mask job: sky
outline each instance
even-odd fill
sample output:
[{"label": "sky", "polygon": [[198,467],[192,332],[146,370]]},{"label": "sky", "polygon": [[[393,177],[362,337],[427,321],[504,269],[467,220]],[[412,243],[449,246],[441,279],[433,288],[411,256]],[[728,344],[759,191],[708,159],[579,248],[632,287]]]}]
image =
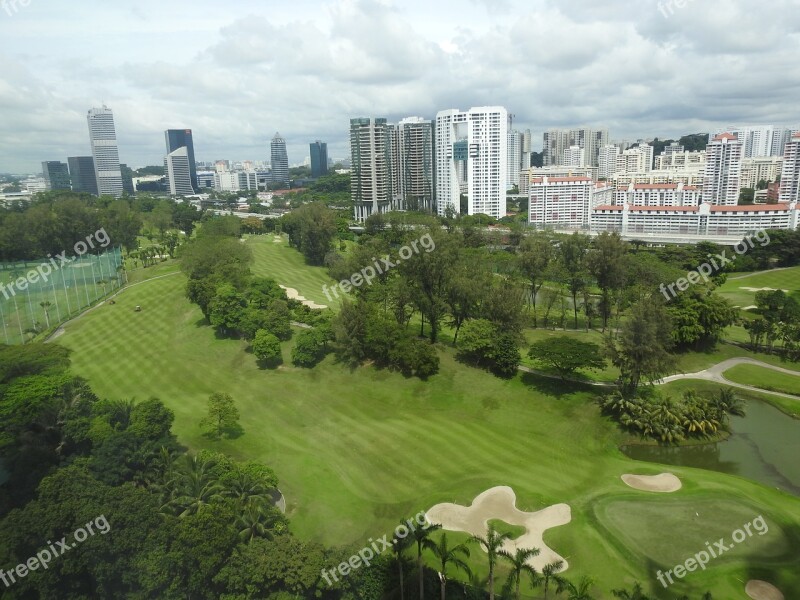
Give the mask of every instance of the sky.
[{"label": "sky", "polygon": [[277,131],[286,138],[290,164],[302,163],[313,140],[327,141],[330,158],[348,157],[348,119],[362,116],[385,117],[394,122],[408,115],[434,119],[438,110],[502,104],[514,115],[514,128],[532,130],[535,150],[541,147],[543,130],[554,127],[607,126],[612,139],[669,138],[736,124],[800,124],[800,0],[410,0],[250,1],[119,0],[0,0],[0,172],[33,173],[41,171],[40,161],[90,154],[85,112],[104,103],[114,111],[121,161],[133,167],[163,163],[165,128],[192,128],[197,160],[269,160],[269,141]]}]

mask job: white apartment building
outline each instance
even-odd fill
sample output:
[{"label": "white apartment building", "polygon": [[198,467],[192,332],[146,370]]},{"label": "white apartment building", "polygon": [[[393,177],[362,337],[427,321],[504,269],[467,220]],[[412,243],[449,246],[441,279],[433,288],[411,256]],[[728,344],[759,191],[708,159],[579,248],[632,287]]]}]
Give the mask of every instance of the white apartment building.
[{"label": "white apartment building", "polygon": [[705,151],[688,152],[684,151],[678,152],[679,151],[666,152],[655,158],[654,166],[655,170],[701,170],[705,169],[706,155]]},{"label": "white apartment building", "polygon": [[467,196],[468,214],[487,214],[497,219],[506,216],[506,198],[508,170],[508,111],[498,106],[472,107],[466,112],[454,108],[437,112],[435,136],[437,210],[440,215],[444,215],[448,208],[458,213],[460,208],[460,195],[463,188]]},{"label": "white apartment building", "polygon": [[434,126],[432,121],[417,117],[408,117],[401,120],[396,127],[396,141],[399,164],[397,171],[397,178],[400,188],[399,193],[404,208],[429,211],[433,208],[435,192],[434,187]]},{"label": "white apartment building", "polygon": [[556,166],[548,167],[532,167],[521,170],[520,183],[520,194],[524,195],[528,194],[531,179],[538,179],[544,177],[588,177],[594,181],[598,181],[598,169],[593,167],[578,167]]},{"label": "white apartment building", "polygon": [[745,125],[743,126],[731,126],[727,129],[714,131],[709,137],[709,141],[721,133],[730,133],[736,136],[743,144],[742,158],[770,156],[782,156],[786,145],[791,139],[793,133],[798,131],[798,128],[769,125]]},{"label": "white apartment building", "polygon": [[633,173],[624,172],[615,174],[612,179],[618,188],[627,186],[632,183],[641,184],[652,184],[681,183],[692,186],[702,186],[704,178],[704,170],[653,170],[649,172]]},{"label": "white apartment building", "polygon": [[640,235],[687,235],[712,239],[716,236],[744,236],[762,229],[797,229],[800,218],[800,212],[797,203],[754,206],[715,206],[705,203],[698,206],[633,206],[626,204],[619,206],[599,206],[591,211],[591,230],[597,232],[609,231],[631,236]]},{"label": "white apartment building", "polygon": [[235,171],[227,171],[214,174],[214,188],[219,191],[233,192],[245,190],[258,190],[257,172]]},{"label": "white apartment building", "polygon": [[609,133],[607,129],[596,129],[585,127],[570,130],[560,129],[552,129],[543,133],[543,166],[563,166],[564,152],[571,146],[580,146],[584,151],[584,162],[586,166],[598,167],[600,149],[604,146],[609,144]]},{"label": "white apartment building", "polygon": [[626,187],[615,189],[613,205],[621,206],[627,204],[631,206],[665,206],[669,207],[680,206],[699,206],[702,192],[698,186],[685,185],[681,183],[639,184],[630,184]]},{"label": "white apartment building", "polygon": [[372,214],[389,212],[401,200],[395,195],[396,185],[393,175],[397,175],[393,166],[393,154],[396,138],[393,134],[394,129],[385,118],[355,118],[350,120],[351,176],[351,195],[354,207],[354,216],[356,220],[363,221]]},{"label": "white apartment building", "polygon": [[530,179],[529,195],[529,224],[538,227],[549,227],[565,229],[588,229],[590,222],[590,214],[595,183],[588,177],[543,177]]},{"label": "white apartment building", "polygon": [[521,155],[520,170],[527,169],[531,167],[532,138],[531,129],[526,129],[521,135]]},{"label": "white apartment building", "polygon": [[164,162],[165,172],[169,186],[170,194],[174,196],[183,195],[192,195],[195,193],[192,185],[190,164],[188,151],[187,147],[183,146],[166,155]]},{"label": "white apartment building", "polygon": [[507,152],[507,185],[509,190],[514,186],[519,186],[520,178],[520,171],[522,167],[522,145],[523,143],[522,136],[519,131],[510,129],[511,122],[509,122],[509,130],[507,136],[508,151]]},{"label": "white apartment building", "polygon": [[781,172],[784,160],[782,156],[765,156],[761,157],[746,158],[742,159],[741,168],[740,184],[741,188],[756,188],[759,181],[776,182]]},{"label": "white apartment building", "polygon": [[616,172],[617,159],[621,152],[620,148],[617,145],[607,144],[600,148],[598,160],[598,177],[601,179],[611,179]]},{"label": "white apartment building", "polygon": [[623,151],[622,154],[617,157],[615,173],[629,172],[632,173],[645,173],[652,170],[654,148],[648,144],[644,143]]},{"label": "white apartment building", "polygon": [[707,204],[737,206],[740,189],[741,166],[743,143],[730,133],[722,133],[709,142],[706,151],[706,164],[703,185],[703,202]]},{"label": "white apartment building", "polygon": [[564,155],[562,163],[563,166],[573,168],[580,168],[586,166],[585,154],[584,149],[577,145],[572,145],[564,151]]},{"label": "white apartment building", "polygon": [[779,202],[796,202],[800,201],[800,132],[796,132],[785,146],[783,168],[782,167]]}]

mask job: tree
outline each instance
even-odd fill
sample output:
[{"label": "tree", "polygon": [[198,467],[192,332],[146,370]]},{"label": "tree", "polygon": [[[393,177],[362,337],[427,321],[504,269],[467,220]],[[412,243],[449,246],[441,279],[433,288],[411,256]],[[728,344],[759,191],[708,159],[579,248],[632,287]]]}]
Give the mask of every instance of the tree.
[{"label": "tree", "polygon": [[533,309],[534,327],[537,327],[536,303],[537,295],[549,273],[554,257],[554,250],[551,242],[543,233],[536,233],[524,239],[519,248],[518,255],[518,262],[520,270],[528,280],[531,288],[531,302]]},{"label": "tree", "polygon": [[[403,562],[403,553],[413,542],[412,538],[407,536],[401,537],[395,533],[392,540],[393,550],[395,553],[395,558],[398,566],[400,591],[400,600],[404,600],[405,596]],[[401,525],[405,525],[403,521],[401,519]]]},{"label": "tree", "polygon": [[419,582],[419,600],[424,600],[424,570],[422,560],[422,552],[423,548],[427,548],[427,543],[430,541],[429,536],[435,531],[441,529],[441,525],[437,524],[428,524],[428,527],[419,527],[412,530],[410,539],[413,539],[417,546],[417,566]]},{"label": "tree", "polygon": [[318,327],[310,330],[305,330],[298,335],[291,353],[292,363],[297,366],[310,368],[316,365],[325,355],[327,348],[327,336]]},{"label": "tree", "polygon": [[563,580],[557,573],[562,570],[564,564],[562,560],[556,560],[545,565],[542,569],[542,579],[544,590],[544,597],[547,598],[550,582],[554,581],[559,585]]},{"label": "tree", "polygon": [[470,557],[470,552],[465,542],[451,547],[448,543],[447,535],[443,532],[438,543],[429,538],[425,539],[423,543],[424,547],[431,551],[440,564],[441,571],[439,572],[441,600],[446,600],[447,567],[452,564],[458,570],[462,570],[470,577],[472,572],[464,559]]},{"label": "tree", "polygon": [[262,329],[257,332],[252,343],[252,348],[253,352],[258,359],[266,363],[273,363],[279,361],[282,355],[280,341],[274,334],[267,330]]},{"label": "tree", "polygon": [[611,337],[607,338],[606,351],[611,361],[620,371],[620,390],[628,397],[634,397],[642,379],[656,380],[664,376],[674,365],[675,359],[669,352],[673,345],[671,329],[671,319],[661,303],[652,299],[637,303],[631,309],[629,317],[623,325],[616,340]]},{"label": "tree", "polygon": [[292,335],[291,322],[291,313],[285,300],[278,299],[271,302],[265,316],[266,329],[279,339],[284,341],[290,339]]},{"label": "tree", "polygon": [[520,587],[522,576],[527,573],[531,580],[532,585],[538,585],[538,574],[535,568],[528,563],[529,559],[539,555],[541,550],[538,548],[517,548],[513,555],[503,550],[500,555],[504,557],[510,562],[511,566],[508,581],[508,585],[514,585],[515,589],[515,599],[520,600]]},{"label": "tree", "polygon": [[300,250],[310,264],[323,265],[325,257],[331,249],[337,233],[337,226],[336,213],[319,202],[307,203],[283,217],[283,229],[289,236],[289,243]]},{"label": "tree", "polygon": [[577,329],[577,315],[578,307],[577,298],[588,285],[589,273],[587,267],[587,253],[589,246],[589,237],[576,232],[561,242],[560,249],[560,258],[564,280],[572,298],[574,317],[574,328]]},{"label": "tree", "polygon": [[650,600],[650,597],[644,594],[641,584],[638,581],[634,583],[633,588],[630,592],[626,589],[618,589],[612,590],[612,594],[617,598],[624,600]]},{"label": "tree", "polygon": [[208,406],[208,414],[201,422],[201,426],[207,429],[210,433],[220,439],[224,431],[238,426],[239,412],[235,405],[233,398],[228,393],[214,393],[209,397]]},{"label": "tree", "polygon": [[595,600],[589,593],[594,584],[593,580],[587,576],[583,576],[580,580],[577,585],[565,579],[560,579],[557,592],[567,591],[567,600]]},{"label": "tree", "polygon": [[600,369],[604,367],[605,361],[602,355],[601,349],[597,344],[581,341],[569,336],[560,336],[543,339],[531,345],[529,356],[537,362],[555,369],[564,381],[578,369]]},{"label": "tree", "polygon": [[216,327],[224,333],[238,330],[247,304],[243,296],[237,292],[234,286],[226,283],[219,286],[209,305],[209,319],[212,325]]},{"label": "tree", "polygon": [[593,249],[587,258],[587,266],[601,290],[602,300],[601,305],[602,309],[603,329],[607,327],[608,320],[610,313],[612,291],[621,289],[625,281],[625,271],[626,265],[625,256],[627,245],[616,232],[612,233],[604,232],[593,240]]},{"label": "tree", "polygon": [[494,600],[494,570],[498,559],[502,554],[502,547],[505,541],[512,538],[509,533],[499,533],[491,522],[487,528],[487,532],[485,537],[473,535],[472,540],[478,542],[486,552],[488,557],[489,573],[488,581],[489,589],[489,596],[490,600]]}]

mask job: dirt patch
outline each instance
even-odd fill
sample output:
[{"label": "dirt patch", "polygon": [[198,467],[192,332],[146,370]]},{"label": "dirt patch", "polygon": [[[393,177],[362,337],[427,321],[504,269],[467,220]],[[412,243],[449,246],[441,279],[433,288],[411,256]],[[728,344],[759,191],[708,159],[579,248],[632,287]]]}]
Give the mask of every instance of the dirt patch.
[{"label": "dirt patch", "polygon": [[559,559],[564,562],[563,570],[568,569],[568,563],[564,558],[544,544],[542,537],[545,530],[554,527],[567,524],[571,521],[571,510],[568,504],[556,504],[535,512],[524,512],[515,507],[516,495],[509,486],[499,486],[490,489],[477,496],[469,507],[448,503],[437,504],[427,511],[427,517],[430,522],[442,525],[443,529],[485,536],[488,520],[498,519],[510,524],[524,527],[526,532],[514,540],[505,540],[502,549],[512,554],[519,548],[540,548],[540,554],[527,562],[540,571],[548,563]]},{"label": "dirt patch", "polygon": [[768,582],[760,580],[749,580],[746,585],[745,591],[750,598],[754,600],[784,600],[784,596],[780,590]]},{"label": "dirt patch", "polygon": [[681,482],[673,473],[663,473],[653,476],[643,475],[625,474],[620,477],[627,485],[635,489],[643,491],[660,492],[666,493],[671,492],[675,492],[681,488]]}]

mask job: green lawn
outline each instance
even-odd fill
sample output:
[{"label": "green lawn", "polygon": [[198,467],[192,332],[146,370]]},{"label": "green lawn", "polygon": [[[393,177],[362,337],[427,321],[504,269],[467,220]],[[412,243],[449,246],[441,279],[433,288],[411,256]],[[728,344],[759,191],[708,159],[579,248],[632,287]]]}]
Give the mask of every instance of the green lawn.
[{"label": "green lawn", "polygon": [[748,274],[730,274],[725,284],[717,290],[722,296],[727,298],[733,305],[742,308],[755,304],[755,292],[744,288],[768,288],[788,290],[790,294],[800,294],[800,266],[759,272]]},{"label": "green lawn", "polygon": [[754,386],[763,389],[800,396],[800,371],[797,376],[779,372],[754,365],[739,365],[725,371],[724,376],[731,381],[738,383]]},{"label": "green lawn", "polygon": [[323,290],[324,285],[331,287],[335,282],[328,276],[326,268],[306,265],[305,261],[302,255],[294,249],[289,247],[287,235],[278,236],[273,234],[254,236],[245,236],[246,242],[253,252],[255,261],[251,269],[255,275],[273,277],[279,285],[296,289],[299,293],[307,299],[336,308],[342,302],[331,293],[331,301],[327,298]]},{"label": "green lawn", "polygon": [[[653,495],[629,489],[618,478],[625,472],[658,473],[663,468],[627,459],[617,448],[623,436],[599,414],[592,400],[595,390],[524,374],[506,382],[456,362],[451,348],[440,345],[441,372],[426,382],[370,367],[349,370],[330,357],[313,370],[296,369],[289,362],[273,370],[260,370],[243,341],[219,339],[184,296],[185,276],[175,275],[144,282],[119,294],[114,305],[105,304],[67,326],[57,342],[71,348],[75,372],[88,378],[100,397],[145,399],[157,395],[176,413],[173,430],[190,449],[214,448],[239,458],[258,459],[272,466],[279,476],[295,534],[332,545],[364,546],[366,540],[391,532],[399,520],[442,501],[469,504],[476,495],[494,485],[510,485],[517,494],[517,507],[530,512],[563,501],[572,507],[573,522],[547,531],[544,541],[570,561],[569,578],[591,575],[599,583],[598,600],[612,598],[607,590],[639,580],[658,598],[712,590],[716,598],[745,599],[742,583],[754,572],[768,571],[790,598],[800,593],[800,576],[795,563],[800,550],[800,500],[757,484],[718,473],[688,468],[670,468],[685,484],[675,495]],[[672,556],[689,557],[699,550],[696,537],[738,527],[755,506],[768,517],[777,545],[766,554],[742,553],[663,592],[653,577],[652,567],[671,568]],[[319,303],[325,270],[306,267],[298,254],[270,236],[248,239],[256,256],[255,273],[271,276]],[[229,392],[238,403],[244,435],[215,443],[203,437],[199,426],[210,393]],[[655,531],[641,529],[642,519],[661,514],[665,522]],[[695,505],[714,520],[701,525],[685,507]],[[484,575],[483,553],[474,548],[471,563]],[[175,269],[167,263],[151,270],[152,275]],[[630,505],[631,521],[618,518]],[[283,348],[288,360],[290,341]]]}]

